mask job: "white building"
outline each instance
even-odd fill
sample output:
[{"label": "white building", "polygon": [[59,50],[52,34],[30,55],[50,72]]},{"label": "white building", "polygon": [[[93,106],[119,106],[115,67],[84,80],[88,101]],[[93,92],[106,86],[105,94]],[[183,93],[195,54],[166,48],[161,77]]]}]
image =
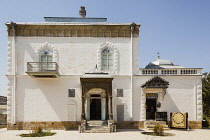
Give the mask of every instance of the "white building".
[{"label": "white building", "polygon": [[187,68],[173,64],[171,61],[159,59],[148,64],[145,69],[139,69],[138,52],[139,32],[140,24],[114,23],[107,23],[105,18],[86,18],[84,8],[80,9],[81,18],[53,17],[45,17],[45,22],[37,23],[6,23],[8,30],[8,69],[7,73],[8,81],[8,106],[7,110],[8,114],[7,120],[8,124],[8,129],[30,129],[37,124],[54,129],[77,129],[79,124],[83,130],[88,120],[101,120],[108,121],[110,126],[116,125],[117,128],[143,128],[145,120],[155,120],[155,112],[167,112],[167,123],[170,123],[170,112],[188,112],[188,118],[190,127],[195,128],[202,128],[202,93],[201,72],[201,68]]}]

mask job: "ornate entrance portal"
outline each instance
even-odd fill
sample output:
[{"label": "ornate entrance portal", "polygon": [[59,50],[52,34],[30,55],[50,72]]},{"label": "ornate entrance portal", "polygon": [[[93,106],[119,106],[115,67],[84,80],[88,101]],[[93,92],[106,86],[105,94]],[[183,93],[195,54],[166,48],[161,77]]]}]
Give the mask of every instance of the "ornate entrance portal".
[{"label": "ornate entrance portal", "polygon": [[[159,77],[155,77],[151,79],[144,84],[142,85],[143,91],[143,96],[146,98],[142,98],[142,103],[145,107],[146,108],[142,108],[142,112],[146,112],[146,115],[145,113],[143,114],[142,115],[145,121],[146,120],[154,120],[156,119],[155,114],[160,111],[161,103],[163,102],[164,96],[166,93],[166,89],[168,88],[169,82]],[[162,109],[161,111],[163,112]]]},{"label": "ornate entrance portal", "polygon": [[106,116],[107,112],[106,113],[107,107],[108,109],[107,103],[106,101],[108,100],[106,95],[106,91],[100,88],[94,88],[90,90],[85,94],[86,99],[85,97],[85,120],[106,120]]},{"label": "ornate entrance portal", "polygon": [[84,120],[113,120],[112,103],[112,82],[113,78],[107,77],[109,78],[91,78],[81,77],[80,80],[81,80],[82,88],[82,110],[81,119]]}]

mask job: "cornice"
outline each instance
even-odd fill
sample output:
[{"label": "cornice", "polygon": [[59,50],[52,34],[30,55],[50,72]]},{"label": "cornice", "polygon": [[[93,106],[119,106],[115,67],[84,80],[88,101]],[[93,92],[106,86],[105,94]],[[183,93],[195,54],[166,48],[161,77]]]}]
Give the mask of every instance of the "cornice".
[{"label": "cornice", "polygon": [[[29,37],[130,37],[131,35],[131,30],[129,25],[30,25],[16,24],[16,36]],[[140,25],[136,25],[135,30],[133,32],[134,37],[138,37],[139,33],[139,29]],[[13,31],[10,24],[6,24],[8,29],[8,36],[13,36]]]}]

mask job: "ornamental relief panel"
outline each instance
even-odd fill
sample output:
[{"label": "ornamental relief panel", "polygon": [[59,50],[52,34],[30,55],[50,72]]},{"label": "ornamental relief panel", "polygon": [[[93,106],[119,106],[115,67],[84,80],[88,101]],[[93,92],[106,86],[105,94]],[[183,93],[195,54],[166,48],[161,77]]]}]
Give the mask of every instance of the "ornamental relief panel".
[{"label": "ornamental relief panel", "polygon": [[111,94],[111,87],[110,83],[98,83],[94,82],[92,83],[85,83],[81,86],[83,86],[83,96],[85,94],[90,90],[94,88],[99,88],[103,89],[107,92],[109,93],[107,94]]}]

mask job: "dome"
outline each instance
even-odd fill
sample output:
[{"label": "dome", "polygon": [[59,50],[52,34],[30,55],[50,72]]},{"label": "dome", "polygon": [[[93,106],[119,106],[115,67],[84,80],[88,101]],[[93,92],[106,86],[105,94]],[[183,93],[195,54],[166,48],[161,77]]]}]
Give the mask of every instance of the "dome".
[{"label": "dome", "polygon": [[158,59],[156,60],[151,62],[144,68],[149,69],[160,69],[165,67],[163,66],[174,66],[174,65],[170,60]]},{"label": "dome", "polygon": [[170,60],[158,59],[152,62],[150,62],[151,64],[158,65],[174,65]]}]

